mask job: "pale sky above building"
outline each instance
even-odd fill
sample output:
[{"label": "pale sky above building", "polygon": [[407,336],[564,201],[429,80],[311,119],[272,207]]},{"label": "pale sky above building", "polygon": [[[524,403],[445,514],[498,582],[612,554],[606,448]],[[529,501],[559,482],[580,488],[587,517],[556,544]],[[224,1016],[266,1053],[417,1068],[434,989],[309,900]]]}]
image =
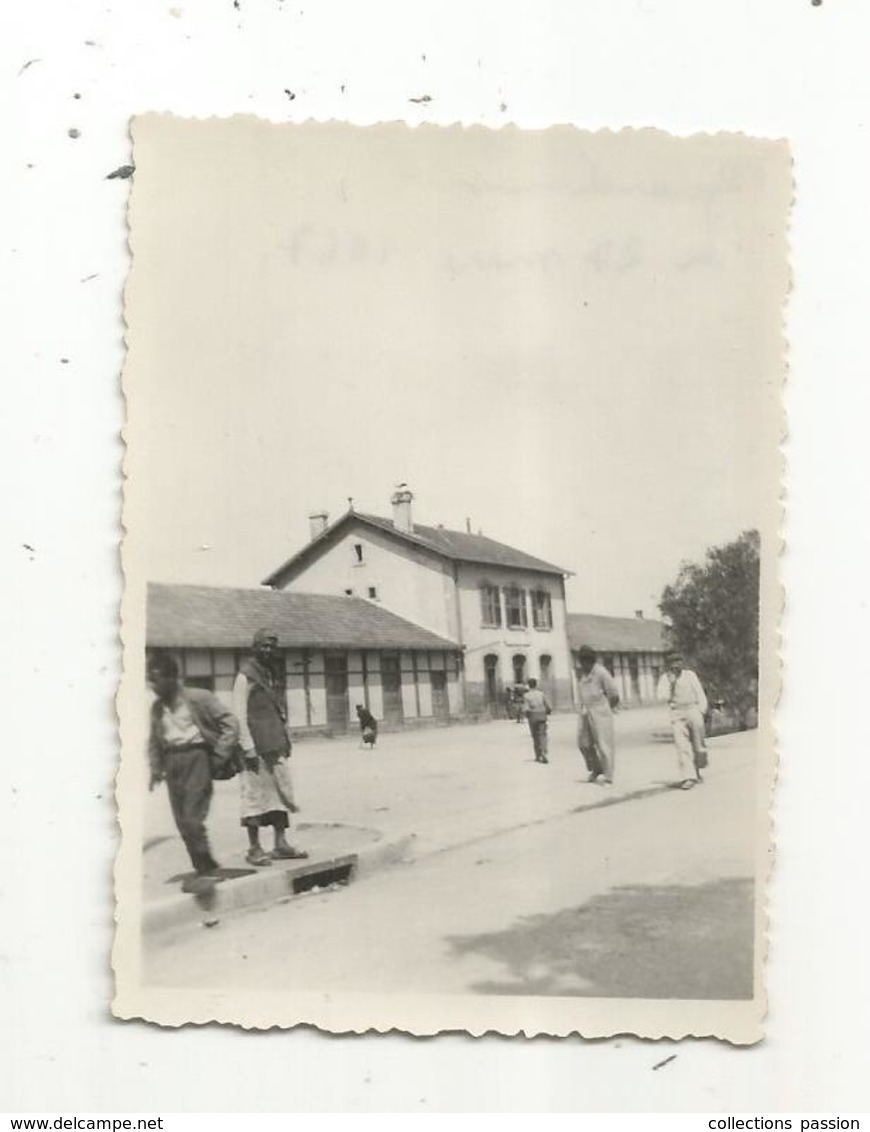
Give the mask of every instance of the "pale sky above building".
[{"label": "pale sky above building", "polygon": [[677,140],[653,132],[585,135],[568,130],[545,132],[267,125],[249,120],[168,123],[149,116],[136,124],[128,391],[131,492],[149,580],[254,586],[308,539],[308,512],[323,508],[337,519],[351,495],[357,509],[387,515],[394,484],[408,482],[419,522],[482,532],[571,569],[569,607],[590,612],[655,615],[657,598],[682,561],[755,525],[768,530],[777,477],[778,387],[782,366],[781,306],[786,288],[784,226],[792,187],[785,145],[724,136]]}]

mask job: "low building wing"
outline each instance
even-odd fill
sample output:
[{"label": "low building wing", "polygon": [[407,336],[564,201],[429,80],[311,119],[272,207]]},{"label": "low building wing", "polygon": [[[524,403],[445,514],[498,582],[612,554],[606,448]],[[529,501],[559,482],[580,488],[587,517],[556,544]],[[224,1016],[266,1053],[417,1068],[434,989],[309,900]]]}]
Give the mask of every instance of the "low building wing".
[{"label": "low building wing", "polygon": [[666,647],[664,632],[665,628],[663,622],[635,617],[615,617],[591,614],[569,613],[567,617],[569,646],[573,652],[585,645],[593,648],[600,653],[616,654],[665,652]]},{"label": "low building wing", "polygon": [[187,648],[249,648],[255,630],[266,627],[274,629],[283,648],[312,647],[327,649],[384,649],[459,650],[458,643],[440,636],[361,598],[249,589],[151,583],[148,587],[146,640],[148,647]]}]

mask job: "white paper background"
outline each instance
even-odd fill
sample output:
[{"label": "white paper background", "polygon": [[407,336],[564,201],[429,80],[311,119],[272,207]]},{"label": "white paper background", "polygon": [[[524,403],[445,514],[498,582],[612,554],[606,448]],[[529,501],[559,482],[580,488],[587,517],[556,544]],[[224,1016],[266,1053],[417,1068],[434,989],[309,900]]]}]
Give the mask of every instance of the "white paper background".
[{"label": "white paper background", "polygon": [[[29,1111],[138,1111],[859,1110],[866,1107],[867,929],[868,791],[862,643],[868,638],[867,582],[866,307],[869,293],[868,16],[862,0],[735,0],[573,0],[532,3],[238,0],[180,0],[170,3],[31,0],[3,6],[0,36],[3,130],[4,397],[2,459],[3,700],[7,722],[0,836],[3,852],[1,970],[4,1000],[0,1108]],[[255,1034],[212,1028],[172,1032],[108,1018],[116,736],[112,701],[120,662],[116,632],[122,338],[121,289],[127,268],[124,211],[129,183],[104,176],[129,160],[127,119],[154,108],[197,116],[251,112],[277,120],[339,117],[361,124],[382,120],[663,127],[679,133],[738,129],[793,141],[798,195],[792,230],[795,288],[788,316],[791,357],[788,409],[787,688],[780,717],[782,760],[777,815],[778,863],[772,895],[769,1038],[761,1048],[739,1051],[710,1042],[668,1043],[379,1038],[333,1039],[312,1032]],[[673,1051],[678,1058],[656,1073],[651,1067]]]}]

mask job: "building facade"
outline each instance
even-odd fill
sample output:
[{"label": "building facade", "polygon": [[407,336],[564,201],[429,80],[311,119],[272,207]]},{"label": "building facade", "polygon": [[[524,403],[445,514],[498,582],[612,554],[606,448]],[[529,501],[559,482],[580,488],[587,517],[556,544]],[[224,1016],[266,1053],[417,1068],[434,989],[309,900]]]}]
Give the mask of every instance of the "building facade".
[{"label": "building facade", "polygon": [[570,708],[574,701],[565,596],[566,570],[482,535],[414,523],[411,491],[399,490],[393,497],[392,519],[350,510],[331,526],[324,512],[311,515],[311,541],[271,574],[263,583],[283,592],[341,595],[379,605],[444,638],[458,642],[462,650],[465,712],[470,716],[498,716],[505,712],[505,688],[512,683],[537,677],[558,708]]},{"label": "building facade", "polygon": [[634,618],[615,617],[572,613],[568,615],[568,635],[575,669],[579,650],[584,644],[595,649],[603,663],[615,678],[623,705],[629,707],[655,703],[657,681],[664,668],[664,657],[667,647],[665,627],[662,622],[645,619],[639,611]]},{"label": "building facade", "polygon": [[460,646],[369,602],[350,597],[194,586],[149,584],[147,602],[147,648],[168,648],[177,656],[186,685],[212,690],[229,705],[235,676],[258,628],[273,628],[280,639],[275,671],[285,693],[292,730],[297,734],[314,733],[341,734],[356,725],[355,705],[365,705],[387,729],[404,725],[446,724],[465,715]]}]

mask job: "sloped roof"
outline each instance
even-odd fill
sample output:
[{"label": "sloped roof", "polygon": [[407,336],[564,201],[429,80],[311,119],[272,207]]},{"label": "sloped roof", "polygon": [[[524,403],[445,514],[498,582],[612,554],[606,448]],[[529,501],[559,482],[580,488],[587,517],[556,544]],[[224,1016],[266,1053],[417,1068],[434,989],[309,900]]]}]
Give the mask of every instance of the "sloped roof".
[{"label": "sloped roof", "polygon": [[174,647],[247,648],[258,628],[273,628],[282,647],[458,649],[459,645],[361,598],[249,589],[148,583],[146,642],[148,646]]},{"label": "sloped roof", "polygon": [[311,551],[333,534],[340,525],[351,519],[362,521],[406,542],[428,550],[450,560],[536,571],[563,576],[572,572],[486,536],[428,526],[415,523],[411,533],[398,530],[391,519],[356,511],[349,511],[269,575],[264,581],[265,585],[281,584],[282,577],[298,563],[310,555]]},{"label": "sloped roof", "polygon": [[630,617],[616,617],[579,613],[568,613],[567,620],[569,647],[576,650],[585,644],[601,652],[656,652],[665,650],[664,627],[663,622]]}]

